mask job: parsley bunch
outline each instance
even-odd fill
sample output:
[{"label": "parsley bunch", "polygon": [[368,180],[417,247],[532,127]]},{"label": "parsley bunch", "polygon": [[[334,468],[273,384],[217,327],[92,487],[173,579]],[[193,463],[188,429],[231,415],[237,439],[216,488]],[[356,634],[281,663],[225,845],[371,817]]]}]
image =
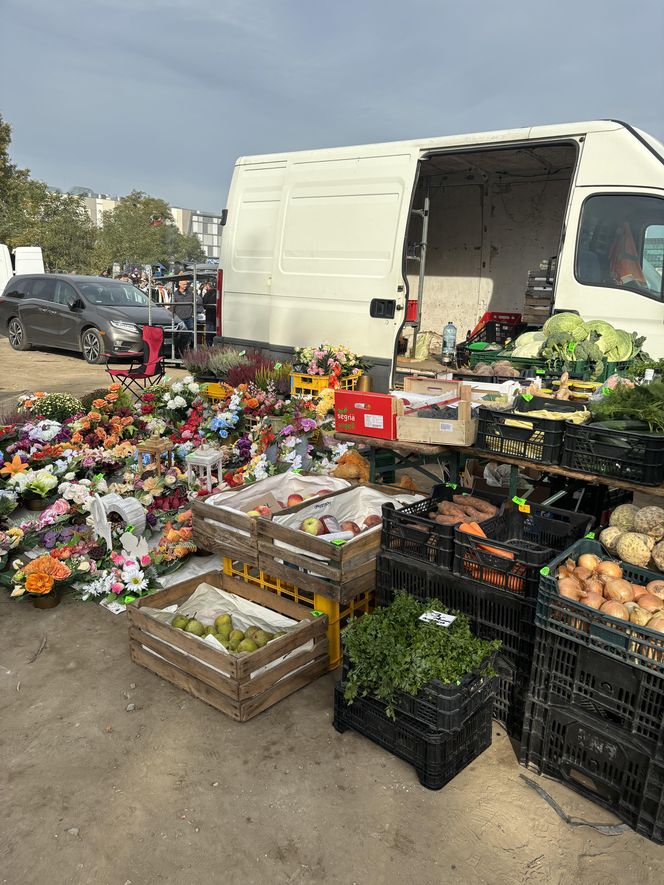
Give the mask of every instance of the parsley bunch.
[{"label": "parsley bunch", "polygon": [[349,704],[358,696],[370,695],[387,703],[387,715],[394,718],[394,707],[400,691],[415,696],[426,685],[435,679],[446,685],[459,683],[469,673],[490,674],[490,657],[501,645],[500,641],[489,642],[473,636],[467,619],[463,614],[456,613],[456,620],[447,628],[418,620],[421,614],[433,610],[449,613],[438,599],[421,603],[405,592],[398,591],[391,605],[351,621],[342,632],[344,651],[350,663],[350,669],[346,678],[345,699]]}]

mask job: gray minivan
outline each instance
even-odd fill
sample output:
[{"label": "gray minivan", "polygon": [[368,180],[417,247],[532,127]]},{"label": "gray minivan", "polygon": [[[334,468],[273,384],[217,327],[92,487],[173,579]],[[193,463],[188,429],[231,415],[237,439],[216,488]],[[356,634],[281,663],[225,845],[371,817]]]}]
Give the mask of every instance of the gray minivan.
[{"label": "gray minivan", "polygon": [[165,350],[170,353],[170,339],[184,328],[184,323],[163,307],[154,304],[148,312],[149,298],[130,283],[99,277],[58,274],[12,276],[0,297],[0,334],[8,337],[11,347],[16,351],[29,350],[33,345],[67,349],[82,353],[87,362],[94,364],[102,363],[110,356],[121,357],[124,353],[142,351],[142,326],[150,324],[164,328]]}]

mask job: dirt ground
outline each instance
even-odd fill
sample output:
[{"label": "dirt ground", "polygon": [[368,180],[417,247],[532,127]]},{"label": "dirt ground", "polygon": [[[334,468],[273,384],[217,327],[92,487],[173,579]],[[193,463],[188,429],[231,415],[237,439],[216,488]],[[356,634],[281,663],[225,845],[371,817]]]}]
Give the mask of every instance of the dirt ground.
[{"label": "dirt ground", "polygon": [[[349,885],[388,885],[401,881],[421,885],[542,883],[546,885],[660,885],[664,877],[664,850],[630,831],[607,837],[588,827],[570,828],[524,781],[511,743],[497,724],[492,746],[439,793],[420,787],[412,768],[351,731],[339,736],[332,726],[333,673],[321,679],[246,724],[239,724],[129,661],[126,620],[97,606],[66,600],[55,610],[40,611],[2,595],[0,602],[0,754],[0,785],[5,823],[0,829],[0,882],[9,885],[191,885],[226,882]],[[103,369],[91,369],[76,357],[42,353],[12,354],[4,340],[0,341],[1,398],[35,387],[81,393],[103,381]],[[618,823],[609,813],[556,783],[528,772],[571,815],[591,822]]]}]

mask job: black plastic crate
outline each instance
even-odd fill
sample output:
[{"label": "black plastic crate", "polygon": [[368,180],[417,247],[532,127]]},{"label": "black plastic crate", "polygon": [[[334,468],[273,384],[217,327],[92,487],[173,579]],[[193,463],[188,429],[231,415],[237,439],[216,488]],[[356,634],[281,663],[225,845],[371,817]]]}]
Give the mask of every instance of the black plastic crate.
[{"label": "black plastic crate", "polygon": [[664,435],[637,431],[611,430],[594,425],[577,425],[566,423],[561,465],[565,467],[585,473],[619,478],[625,481],[652,486],[661,484],[664,480]]},{"label": "black plastic crate", "polygon": [[[444,684],[438,680],[434,680],[422,688],[416,697],[399,691],[394,706],[396,711],[409,716],[424,726],[450,733],[455,732],[462,728],[467,719],[479,709],[492,701],[497,691],[497,677],[469,674],[458,684]],[[342,681],[346,681],[351,665],[344,653]]]},{"label": "black plastic crate", "polygon": [[499,515],[485,522],[482,527],[487,539],[455,529],[455,555],[453,566],[454,573],[534,600],[538,595],[540,569],[549,562],[556,551],[564,550],[572,541],[583,537],[593,525],[593,519],[587,515],[524,502],[517,507],[511,504]]},{"label": "black plastic crate", "polygon": [[526,700],[529,682],[529,667],[519,668],[512,665],[506,657],[496,664],[497,678],[497,683],[493,706],[493,718],[503,725],[508,735],[520,741],[522,732]]},{"label": "black plastic crate", "polygon": [[428,728],[403,713],[397,713],[394,720],[385,715],[386,704],[371,698],[358,698],[349,706],[343,697],[344,685],[340,683],[335,687],[334,710],[334,728],[341,733],[350,728],[364,735],[385,749],[414,766],[420,783],[428,789],[436,790],[440,789],[490,746],[492,737],[492,703],[490,699],[471,716],[467,719],[462,728],[451,734]]},{"label": "black plastic crate", "polygon": [[[600,544],[594,540],[582,539],[554,559],[543,569],[536,609],[536,620],[537,626],[638,668],[642,671],[664,677],[664,634],[618,619],[609,617],[601,612],[559,595],[555,576],[559,566],[569,558],[576,560],[582,553],[591,553],[605,559],[609,558]],[[624,579],[643,587],[652,580],[661,579],[661,574],[621,563]]]},{"label": "black plastic crate", "polygon": [[559,464],[562,448],[565,422],[561,420],[528,417],[527,413],[517,413],[513,411],[499,411],[480,406],[477,410],[478,424],[477,438],[474,448],[494,454],[545,463]]},{"label": "black plastic crate", "polygon": [[[397,511],[392,504],[384,504],[382,510],[382,523],[381,548],[386,551],[399,554],[411,559],[451,570],[454,556],[454,526],[441,525],[428,518],[428,513],[436,508],[440,502],[451,501],[454,496],[472,493],[455,484],[435,486],[431,497],[408,506]],[[506,500],[506,494],[486,492],[476,492],[471,497],[481,498],[500,509]]]},{"label": "black plastic crate", "polygon": [[637,744],[605,721],[594,719],[579,708],[546,706],[529,699],[525,716],[520,756],[521,764],[555,779],[614,813],[640,834],[659,844],[664,843],[664,764],[654,760]]},{"label": "black plastic crate", "polygon": [[[458,364],[464,364],[468,361],[470,349],[469,345],[482,342],[505,345],[509,340],[516,338],[526,327],[522,322],[514,323],[491,320],[486,322],[480,329],[458,345],[456,351]],[[482,350],[473,352],[482,354]]]},{"label": "black plastic crate", "polygon": [[603,721],[624,731],[626,736],[642,742],[664,763],[664,668],[661,675],[644,670],[629,663],[610,658],[575,641],[537,628],[536,639],[529,691],[534,700],[545,705],[575,705],[599,721]]}]

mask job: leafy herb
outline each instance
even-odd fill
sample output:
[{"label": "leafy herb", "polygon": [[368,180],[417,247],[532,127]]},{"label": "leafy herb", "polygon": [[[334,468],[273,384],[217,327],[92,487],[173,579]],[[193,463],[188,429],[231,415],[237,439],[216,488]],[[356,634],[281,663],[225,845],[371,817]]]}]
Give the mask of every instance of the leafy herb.
[{"label": "leafy herb", "polygon": [[647,422],[651,432],[664,433],[664,381],[653,381],[652,383],[631,388],[624,385],[619,385],[609,393],[599,402],[592,404],[591,409],[594,419],[601,421],[629,419]]},{"label": "leafy herb", "polygon": [[438,680],[444,684],[457,684],[469,673],[490,674],[489,658],[500,646],[500,641],[489,642],[472,636],[467,618],[462,614],[455,613],[457,618],[447,629],[419,620],[420,615],[431,610],[449,613],[439,600],[431,600],[424,604],[399,590],[392,605],[352,621],[342,632],[344,648],[350,663],[350,670],[346,679],[345,698],[349,704],[358,696],[370,695],[387,702],[387,715],[394,718],[394,706],[400,691],[415,695],[432,680]]}]

